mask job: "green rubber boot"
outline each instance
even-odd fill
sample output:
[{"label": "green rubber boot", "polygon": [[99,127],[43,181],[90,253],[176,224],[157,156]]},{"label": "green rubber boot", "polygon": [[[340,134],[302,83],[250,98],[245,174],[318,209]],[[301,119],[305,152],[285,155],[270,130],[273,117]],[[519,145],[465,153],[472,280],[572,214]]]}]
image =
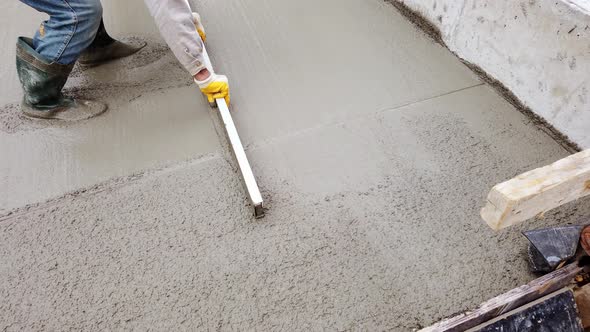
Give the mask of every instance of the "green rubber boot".
[{"label": "green rubber boot", "polygon": [[20,37],[17,42],[16,61],[17,72],[24,91],[21,107],[22,112],[29,117],[73,121],[87,119],[103,113],[108,108],[105,104],[93,101],[74,99],[65,97],[61,92],[74,65],[63,65],[48,61],[33,49],[33,42],[31,38]]},{"label": "green rubber boot", "polygon": [[78,60],[81,65],[91,67],[100,65],[110,61],[129,56],[137,52],[147,45],[145,42],[136,41],[132,41],[128,43],[124,43],[116,40],[109,36],[105,28],[103,20],[101,20],[100,26],[93,42],[81,55]]}]

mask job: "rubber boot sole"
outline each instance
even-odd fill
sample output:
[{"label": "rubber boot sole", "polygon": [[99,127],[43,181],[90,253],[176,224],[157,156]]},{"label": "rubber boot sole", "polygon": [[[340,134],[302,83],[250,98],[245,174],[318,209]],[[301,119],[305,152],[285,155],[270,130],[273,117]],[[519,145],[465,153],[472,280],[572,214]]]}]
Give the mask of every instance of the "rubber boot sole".
[{"label": "rubber boot sole", "polygon": [[103,103],[94,101],[76,99],[71,101],[69,105],[57,107],[52,109],[37,109],[28,105],[24,101],[21,105],[21,111],[25,116],[37,119],[58,120],[72,122],[84,120],[92,118],[102,114],[108,109],[107,105]]}]

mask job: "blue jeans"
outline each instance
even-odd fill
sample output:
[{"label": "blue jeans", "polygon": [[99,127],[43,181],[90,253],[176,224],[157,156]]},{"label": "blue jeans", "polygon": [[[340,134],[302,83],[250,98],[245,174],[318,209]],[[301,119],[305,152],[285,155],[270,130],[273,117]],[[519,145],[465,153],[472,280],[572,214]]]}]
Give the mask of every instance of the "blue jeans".
[{"label": "blue jeans", "polygon": [[33,46],[36,52],[48,61],[66,65],[74,63],[83,51],[87,49],[94,40],[100,24],[102,16],[102,8],[100,0],[19,0],[33,8],[50,16],[49,20],[43,22],[34,37]]}]

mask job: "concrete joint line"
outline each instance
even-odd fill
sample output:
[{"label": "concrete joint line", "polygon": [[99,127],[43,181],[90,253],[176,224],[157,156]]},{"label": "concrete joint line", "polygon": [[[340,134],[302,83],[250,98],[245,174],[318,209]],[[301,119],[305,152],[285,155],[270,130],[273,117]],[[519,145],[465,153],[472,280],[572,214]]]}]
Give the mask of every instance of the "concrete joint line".
[{"label": "concrete joint line", "polygon": [[0,222],[6,221],[20,216],[35,212],[60,203],[67,199],[74,198],[83,198],[91,196],[110,190],[115,190],[124,186],[138,182],[149,176],[165,174],[189,166],[197,165],[201,163],[223,158],[219,153],[211,153],[197,158],[182,162],[173,164],[160,168],[150,169],[126,176],[113,178],[97,184],[84,188],[69,192],[63,195],[44,201],[31,204],[7,211],[0,215]]},{"label": "concrete joint line", "polygon": [[478,84],[458,89],[423,99],[406,103],[398,106],[389,107],[378,110],[373,113],[361,115],[345,118],[341,120],[322,124],[312,127],[307,128],[290,133],[277,138],[272,138],[259,143],[253,143],[248,146],[247,147],[249,151],[253,151],[278,144],[283,141],[326,128],[341,125],[349,121],[369,118],[386,112],[390,112],[398,110],[442,97],[450,95],[485,85],[483,82]]}]

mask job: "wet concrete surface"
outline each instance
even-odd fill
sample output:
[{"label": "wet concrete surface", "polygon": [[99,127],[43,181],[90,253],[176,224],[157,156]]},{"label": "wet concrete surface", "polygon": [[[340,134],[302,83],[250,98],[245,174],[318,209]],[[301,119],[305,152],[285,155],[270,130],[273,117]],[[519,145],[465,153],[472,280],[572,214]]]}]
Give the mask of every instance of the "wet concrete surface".
[{"label": "wet concrete surface", "polygon": [[[109,106],[108,112],[95,119],[73,123],[63,123],[41,120],[29,120],[20,115],[18,104],[22,94],[17,76],[10,76],[0,107],[0,186],[5,192],[0,197],[0,212],[53,198],[74,190],[94,185],[114,177],[120,177],[148,169],[161,167],[200,156],[220,149],[219,140],[212,123],[214,116],[187,74],[156,34],[155,27],[141,1],[122,3],[122,12],[115,11],[111,2],[105,2],[105,21],[114,36],[128,37],[128,33],[149,42],[149,46],[130,58],[94,68],[75,68],[66,86],[66,94],[106,102]],[[7,73],[14,74],[14,40],[19,35],[31,35],[38,24],[36,14],[30,25],[15,25],[2,35],[11,46],[1,53],[2,63],[10,63]],[[36,12],[18,2],[9,2],[3,10],[14,12],[15,18]],[[143,22],[145,29],[141,30],[138,22]]]},{"label": "wet concrete surface", "polygon": [[[112,104],[109,113],[90,121],[62,126],[26,121],[14,116],[19,93],[3,94],[2,119],[14,125],[0,128],[0,258],[0,330],[185,330],[385,330],[406,331],[427,325],[533,279],[526,266],[526,243],[519,230],[569,222],[590,212],[587,200],[561,208],[540,221],[494,234],[477,215],[491,186],[521,172],[567,156],[567,152],[439,46],[433,43],[388,5],[375,0],[271,1],[200,2],[210,39],[210,51],[220,71],[229,74],[233,87],[234,115],[268,205],[267,218],[255,221],[215,115],[196,92],[172,56],[160,45],[146,21],[145,36],[138,22],[120,23],[121,35],[126,28],[153,42],[148,49],[134,58],[93,69],[76,71],[68,85],[69,93],[95,96]],[[107,8],[107,23],[121,13]],[[19,3],[1,9],[26,11]]]}]

